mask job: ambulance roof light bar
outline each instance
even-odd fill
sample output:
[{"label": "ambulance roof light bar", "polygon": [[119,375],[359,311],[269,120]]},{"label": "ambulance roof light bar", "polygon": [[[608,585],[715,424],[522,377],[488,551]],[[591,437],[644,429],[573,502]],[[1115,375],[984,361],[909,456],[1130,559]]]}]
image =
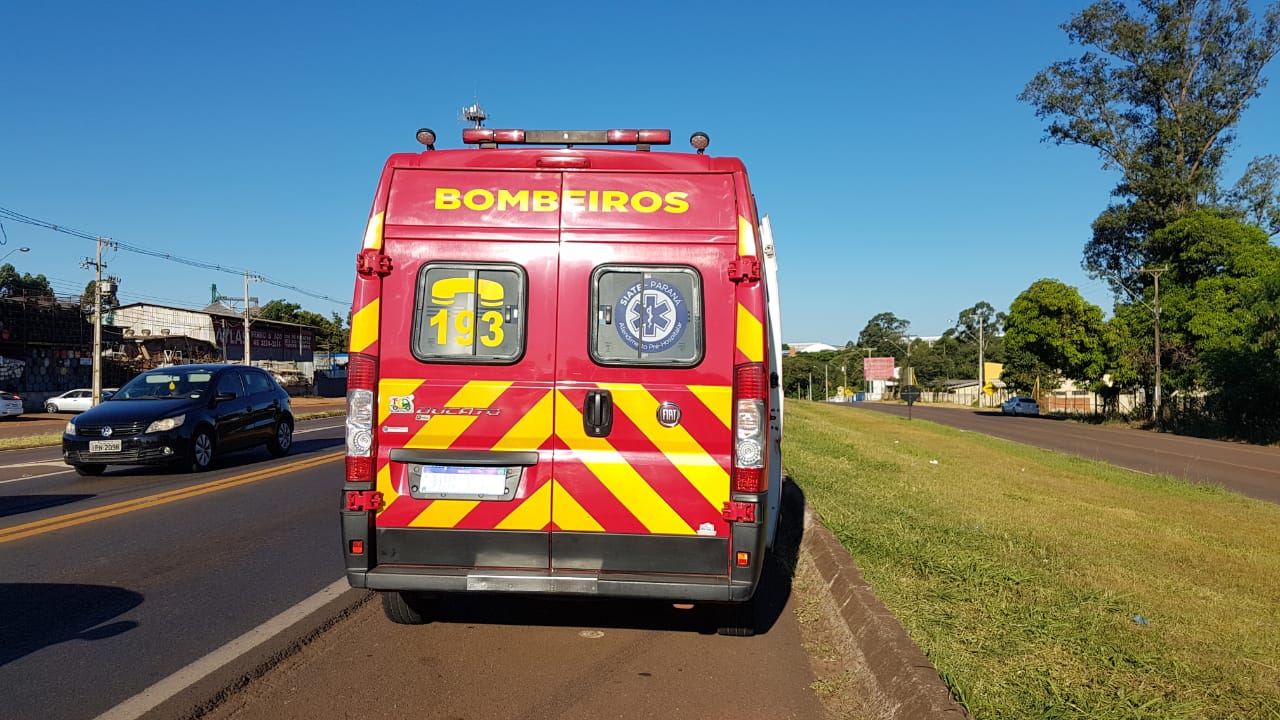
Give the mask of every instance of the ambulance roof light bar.
[{"label": "ambulance roof light bar", "polygon": [[511,129],[468,128],[463,130],[463,144],[474,144],[484,148],[495,148],[501,144],[560,145],[568,147],[579,145],[635,145],[637,150],[648,151],[651,145],[670,145],[672,131],[665,129],[560,130],[533,130]]}]

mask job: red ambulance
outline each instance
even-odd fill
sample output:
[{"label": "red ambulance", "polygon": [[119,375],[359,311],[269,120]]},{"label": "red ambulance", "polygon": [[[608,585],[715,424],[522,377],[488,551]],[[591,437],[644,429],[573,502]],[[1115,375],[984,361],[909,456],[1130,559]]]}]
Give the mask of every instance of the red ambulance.
[{"label": "red ambulance", "polygon": [[426,152],[394,154],[385,163],[356,265],[348,374],[347,457],[341,516],[346,573],[352,586],[380,591],[387,617],[402,624],[427,621],[435,598],[460,593],[534,594],[718,604],[722,634],[754,632],[753,598],[778,520],[781,462],[780,338],[774,253],[767,219],[761,223],[742,161],[705,154],[707,135],[693,134],[694,153],[654,152],[653,145],[670,145],[670,130],[506,130],[477,127],[463,130],[464,149],[434,150],[434,132],[418,131]]}]

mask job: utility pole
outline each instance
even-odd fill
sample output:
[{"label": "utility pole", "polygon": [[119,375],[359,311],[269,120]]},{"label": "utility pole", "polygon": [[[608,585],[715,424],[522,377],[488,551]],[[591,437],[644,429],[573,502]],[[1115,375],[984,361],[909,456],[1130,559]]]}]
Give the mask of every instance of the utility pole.
[{"label": "utility pole", "polygon": [[[249,271],[245,269],[244,274],[243,318],[244,330],[244,351],[242,364],[247,365],[251,364],[251,329],[250,302],[259,302],[259,298],[255,296],[251,297],[248,293],[249,280],[263,281],[263,277],[251,275]],[[233,301],[239,301],[237,297],[217,294],[215,285],[213,285],[213,302],[219,302],[224,300]]]},{"label": "utility pole", "polygon": [[249,284],[249,272],[246,270],[244,274],[244,295],[245,299],[244,310],[244,349],[243,364],[247,366],[251,364],[250,360],[251,348],[250,311],[248,290]]},{"label": "utility pole", "polygon": [[114,247],[109,238],[96,237],[96,255],[94,260],[85,259],[81,264],[82,269],[92,267],[95,271],[94,294],[94,311],[92,361],[92,402],[95,406],[101,402],[102,380],[101,356],[102,350],[102,290],[103,276],[102,271],[107,267],[102,261],[102,254],[104,246],[110,245]]},{"label": "utility pole", "polygon": [[1152,415],[1153,424],[1159,425],[1161,416],[1160,412],[1161,404],[1161,368],[1160,323],[1161,310],[1159,300],[1159,278],[1160,274],[1167,271],[1168,267],[1142,268],[1139,272],[1152,274],[1154,281],[1154,291],[1152,312],[1154,317],[1154,366],[1155,370]]},{"label": "utility pole", "polygon": [[978,365],[979,393],[978,391],[979,407],[983,406],[982,398],[985,393],[986,384],[985,379],[984,344],[984,331],[985,317],[979,313],[979,338],[978,348],[979,352]]}]

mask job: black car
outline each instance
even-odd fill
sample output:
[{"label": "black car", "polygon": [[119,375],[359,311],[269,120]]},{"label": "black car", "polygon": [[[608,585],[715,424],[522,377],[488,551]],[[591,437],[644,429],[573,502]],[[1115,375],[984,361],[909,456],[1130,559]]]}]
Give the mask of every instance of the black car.
[{"label": "black car", "polygon": [[167,366],[139,374],[107,399],[68,422],[62,439],[63,459],[82,475],[100,475],[108,465],[172,465],[196,472],[210,467],[215,454],[263,444],[274,457],[286,455],[292,445],[294,422],[289,396],[267,372],[256,367],[220,364]]}]

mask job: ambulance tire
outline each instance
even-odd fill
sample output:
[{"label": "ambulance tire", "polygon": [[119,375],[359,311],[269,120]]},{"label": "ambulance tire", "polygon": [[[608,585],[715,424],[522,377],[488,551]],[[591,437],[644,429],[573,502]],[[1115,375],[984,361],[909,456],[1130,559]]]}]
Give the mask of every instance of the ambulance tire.
[{"label": "ambulance tire", "polygon": [[432,601],[414,593],[408,592],[385,591],[381,593],[381,597],[384,613],[389,620],[397,624],[418,625],[430,622]]},{"label": "ambulance tire", "polygon": [[718,608],[719,612],[717,616],[717,633],[722,636],[749,637],[755,634],[757,626],[756,598],[754,597],[746,602],[723,605]]}]

